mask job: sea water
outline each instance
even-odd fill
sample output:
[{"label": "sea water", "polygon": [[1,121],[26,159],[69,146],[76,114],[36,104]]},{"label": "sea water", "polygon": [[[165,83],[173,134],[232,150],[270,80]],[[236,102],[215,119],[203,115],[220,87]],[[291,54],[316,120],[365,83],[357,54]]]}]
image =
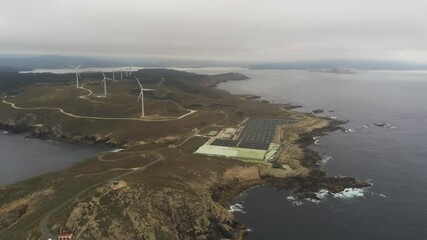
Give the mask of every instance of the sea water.
[{"label": "sea water", "polygon": [[[403,239],[427,239],[427,73],[420,71],[405,72],[399,71],[357,71],[353,74],[336,74],[291,70],[244,70],[240,72],[252,78],[246,81],[233,81],[220,84],[219,88],[235,93],[248,93],[262,96],[268,100],[285,103],[291,103],[304,106],[299,111],[309,112],[315,109],[325,109],[321,115],[350,121],[343,126],[352,130],[333,132],[324,137],[316,138],[316,144],[311,147],[319,152],[323,159],[322,167],[330,176],[350,176],[371,181],[374,185],[367,189],[348,189],[340,194],[332,195],[319,191],[322,201],[308,201],[296,199],[289,190],[276,190],[269,186],[262,186],[250,189],[234,201],[239,204],[239,211],[234,212],[237,218],[251,230],[246,239],[352,239],[356,240]],[[383,127],[377,126],[373,123],[388,123]]]}]

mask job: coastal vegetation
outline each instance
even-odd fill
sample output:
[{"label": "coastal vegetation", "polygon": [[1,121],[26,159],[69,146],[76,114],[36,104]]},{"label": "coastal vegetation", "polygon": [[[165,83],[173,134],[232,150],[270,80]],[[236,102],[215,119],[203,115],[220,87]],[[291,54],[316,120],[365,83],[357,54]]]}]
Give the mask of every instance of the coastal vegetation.
[{"label": "coastal vegetation", "polygon": [[[24,131],[30,136],[41,138],[59,138],[67,141],[110,144],[124,149],[124,151],[105,153],[63,171],[50,173],[0,188],[0,239],[36,239],[65,227],[73,231],[77,239],[242,239],[246,233],[245,226],[238,222],[229,210],[230,201],[245,189],[259,184],[270,183],[277,187],[291,188],[300,193],[301,198],[313,197],[313,193],[323,188],[337,193],[348,187],[364,187],[370,184],[351,178],[328,177],[318,166],[319,156],[308,148],[313,136],[337,129],[341,123],[287,110],[293,106],[260,101],[254,97],[233,95],[213,87],[218,83],[230,80],[245,80],[246,76],[236,73],[232,73],[210,76],[165,69],[145,69],[133,73],[143,80],[144,87],[158,89],[151,94],[146,94],[146,118],[139,118],[140,105],[136,103],[139,91],[136,81],[132,79],[108,83],[109,96],[102,96],[99,73],[82,74],[83,78],[82,88],[76,88],[71,75],[41,74],[27,75],[11,73],[11,78],[4,76],[0,79],[3,92],[3,100],[0,104],[0,127],[17,132]],[[199,155],[192,153],[207,140],[197,134],[234,126],[247,117],[256,117],[292,119],[296,122],[282,127],[280,140],[285,149],[273,164]]]}]

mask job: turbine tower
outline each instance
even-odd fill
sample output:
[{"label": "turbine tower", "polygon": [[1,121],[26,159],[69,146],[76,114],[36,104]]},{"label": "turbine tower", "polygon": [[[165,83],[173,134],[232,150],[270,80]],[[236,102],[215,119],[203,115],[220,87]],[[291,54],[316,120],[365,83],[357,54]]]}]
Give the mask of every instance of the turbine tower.
[{"label": "turbine tower", "polygon": [[113,79],[112,79],[114,83],[116,81],[115,76],[115,66],[113,66],[113,70],[112,71],[113,75]]},{"label": "turbine tower", "polygon": [[76,72],[75,71],[76,75],[76,84],[77,88],[81,87],[79,86],[79,82],[80,74],[78,70],[81,66],[82,64],[81,62],[78,66],[68,65],[73,68],[74,68]]},{"label": "turbine tower", "polygon": [[156,91],[156,89],[144,89],[140,82],[139,81],[137,77],[135,77],[135,78],[138,83],[140,87],[140,92],[139,96],[137,100],[137,103],[141,98],[141,117],[145,117],[144,106],[144,91]]},{"label": "turbine tower", "polygon": [[120,70],[120,79],[122,82],[123,78],[123,66]]},{"label": "turbine tower", "polygon": [[111,79],[106,77],[104,73],[105,72],[102,72],[103,78],[103,82],[102,80],[101,85],[104,84],[104,95],[106,96],[107,95],[106,80],[113,80]]}]

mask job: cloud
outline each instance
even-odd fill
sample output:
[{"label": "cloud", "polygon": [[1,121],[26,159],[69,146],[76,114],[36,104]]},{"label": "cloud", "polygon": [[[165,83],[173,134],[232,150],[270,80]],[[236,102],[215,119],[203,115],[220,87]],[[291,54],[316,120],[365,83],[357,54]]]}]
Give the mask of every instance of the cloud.
[{"label": "cloud", "polygon": [[0,52],[9,53],[71,54],[122,56],[163,57],[247,61],[306,60],[340,58],[389,59],[421,62],[427,60],[427,30],[427,18],[424,12],[427,7],[427,2],[415,0],[368,0],[304,0],[179,0],[40,0],[14,0],[0,3]]}]

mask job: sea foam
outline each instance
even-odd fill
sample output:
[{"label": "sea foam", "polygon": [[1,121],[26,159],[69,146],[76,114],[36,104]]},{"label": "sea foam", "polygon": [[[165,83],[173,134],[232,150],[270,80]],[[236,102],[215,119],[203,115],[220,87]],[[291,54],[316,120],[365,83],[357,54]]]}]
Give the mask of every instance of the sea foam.
[{"label": "sea foam", "polygon": [[347,133],[355,133],[355,130],[351,128],[345,128],[344,132],[345,131]]},{"label": "sea foam", "polygon": [[342,191],[337,193],[332,193],[333,197],[337,198],[348,199],[359,197],[364,197],[364,189],[358,188],[347,188]]},{"label": "sea foam", "polygon": [[326,156],[326,155],[322,157],[320,161],[320,164],[323,165],[327,163],[329,161],[333,159],[331,156]]},{"label": "sea foam", "polygon": [[243,205],[239,203],[235,203],[235,204],[230,206],[229,212],[235,213],[233,212],[247,213],[243,210],[244,208],[244,206]]}]

